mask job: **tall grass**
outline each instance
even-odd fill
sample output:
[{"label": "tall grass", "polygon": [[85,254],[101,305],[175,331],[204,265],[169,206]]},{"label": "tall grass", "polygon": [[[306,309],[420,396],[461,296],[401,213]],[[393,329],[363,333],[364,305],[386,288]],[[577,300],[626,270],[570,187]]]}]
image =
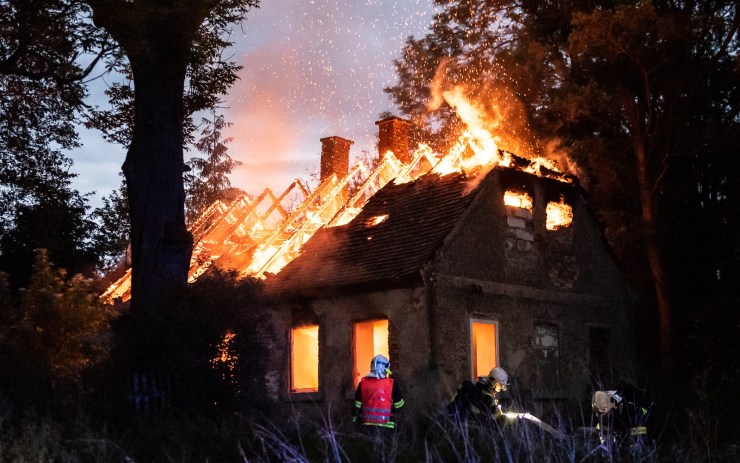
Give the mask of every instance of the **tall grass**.
[{"label": "tall grass", "polygon": [[329,412],[308,415],[296,412],[285,416],[226,416],[206,418],[169,413],[135,418],[117,426],[92,425],[33,415],[11,420],[0,417],[0,462],[51,462],[60,463],[83,462],[246,462],[255,463],[294,462],[359,463],[363,462],[490,463],[690,462],[740,462],[740,449],[735,445],[719,445],[712,435],[711,416],[703,417],[690,432],[707,433],[701,436],[679,435],[678,439],[659,443],[644,441],[635,446],[630,439],[623,442],[601,441],[587,414],[572,421],[555,416],[550,423],[558,431],[554,434],[525,419],[500,420],[493,423],[464,421],[449,417],[440,411],[419,420],[400,421],[396,431],[358,427],[346,417]]},{"label": "tall grass", "polygon": [[656,445],[644,443],[640,446],[620,445],[602,445],[598,433],[583,426],[567,426],[563,423],[556,423],[556,433],[551,433],[527,419],[502,419],[493,421],[475,422],[449,417],[440,412],[426,418],[423,422],[403,423],[394,431],[383,429],[357,427],[346,421],[336,422],[327,416],[320,420],[306,421],[299,417],[293,416],[288,427],[280,427],[273,424],[255,424],[250,432],[243,434],[245,461],[267,462],[280,461],[307,462],[388,462],[465,463],[489,462],[493,463],[538,462],[566,463],[608,461],[658,461]]}]

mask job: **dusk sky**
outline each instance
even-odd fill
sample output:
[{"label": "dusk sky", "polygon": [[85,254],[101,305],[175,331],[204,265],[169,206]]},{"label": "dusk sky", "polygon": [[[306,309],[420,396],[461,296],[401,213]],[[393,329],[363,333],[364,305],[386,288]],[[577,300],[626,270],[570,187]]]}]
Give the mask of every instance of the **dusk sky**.
[{"label": "dusk sky", "polygon": [[[433,0],[367,0],[356,2],[332,0],[264,0],[260,8],[250,13],[242,28],[234,31],[236,61],[244,67],[226,100],[226,119],[234,124],[226,135],[234,138],[229,150],[231,157],[245,163],[231,175],[233,185],[252,193],[259,193],[267,186],[280,193],[296,176],[307,179],[310,171],[318,169],[321,145],[320,138],[335,135],[354,140],[350,155],[357,158],[363,150],[373,151],[377,128],[374,123],[382,111],[397,112],[382,89],[396,82],[392,61],[399,57],[406,37],[424,35],[433,15]],[[97,194],[90,203],[97,207],[100,198],[120,185],[119,171],[126,152],[120,147],[104,142],[97,132],[85,132],[83,136],[84,147],[71,154],[75,162],[73,170],[80,174],[74,186],[83,193],[95,190]],[[101,105],[101,79],[91,99]],[[194,154],[185,152],[186,160]]]}]

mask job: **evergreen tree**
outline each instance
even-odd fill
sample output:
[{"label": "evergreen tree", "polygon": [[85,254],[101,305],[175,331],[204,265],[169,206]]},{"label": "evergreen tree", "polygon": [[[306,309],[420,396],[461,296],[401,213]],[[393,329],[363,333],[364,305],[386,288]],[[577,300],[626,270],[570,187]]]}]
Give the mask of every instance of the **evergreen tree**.
[{"label": "evergreen tree", "polygon": [[[99,260],[99,269],[106,274],[119,268],[127,268],[130,264],[128,260],[128,252],[130,225],[128,217],[128,204],[125,179],[118,190],[114,190],[110,195],[102,199],[103,205],[92,212],[91,218],[97,225],[92,232],[92,247]],[[113,278],[122,276],[117,273]]]},{"label": "evergreen tree", "polygon": [[224,199],[231,186],[228,176],[241,162],[232,159],[228,154],[228,148],[227,144],[231,142],[231,138],[222,139],[222,131],[232,124],[225,122],[223,115],[218,115],[212,109],[210,118],[203,118],[200,133],[200,137],[195,146],[205,157],[192,157],[187,164],[191,170],[185,174],[186,188],[186,210],[188,222],[195,220],[211,205],[217,200]]}]

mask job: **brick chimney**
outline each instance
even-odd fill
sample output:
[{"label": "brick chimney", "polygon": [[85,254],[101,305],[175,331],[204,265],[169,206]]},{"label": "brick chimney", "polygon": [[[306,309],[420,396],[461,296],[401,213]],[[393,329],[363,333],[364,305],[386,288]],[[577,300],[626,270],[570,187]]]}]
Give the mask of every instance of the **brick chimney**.
[{"label": "brick chimney", "polygon": [[349,156],[350,146],[355,142],[336,136],[332,136],[320,139],[322,146],[321,157],[320,180],[322,182],[334,173],[336,173],[339,180],[348,174]]},{"label": "brick chimney", "polygon": [[378,150],[381,157],[389,150],[402,162],[407,163],[410,161],[409,150],[409,128],[412,122],[393,116],[392,116],[374,123],[379,127]]}]

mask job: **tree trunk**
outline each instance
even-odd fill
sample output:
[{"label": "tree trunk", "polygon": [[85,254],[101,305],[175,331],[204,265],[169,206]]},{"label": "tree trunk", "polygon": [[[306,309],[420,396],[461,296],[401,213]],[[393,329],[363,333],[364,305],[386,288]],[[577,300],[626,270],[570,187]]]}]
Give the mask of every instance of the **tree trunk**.
[{"label": "tree trunk", "polygon": [[643,140],[635,141],[638,175],[638,182],[644,231],[646,256],[649,264],[655,290],[656,300],[658,308],[659,330],[659,343],[660,365],[662,370],[667,373],[672,372],[674,365],[673,351],[672,310],[669,297],[668,282],[659,242],[658,227],[656,220],[657,205],[654,196],[654,185],[649,176],[646,148]]},{"label": "tree trunk", "polygon": [[133,314],[144,315],[144,320],[166,308],[171,298],[185,288],[192,249],[192,237],[186,229],[184,209],[185,196],[183,178],[183,93],[188,60],[196,31],[208,12],[207,2],[165,3],[138,1],[120,3],[116,0],[88,0],[93,9],[93,18],[97,26],[105,28],[122,47],[131,65],[134,83],[134,123],[131,142],[123,168],[127,183],[131,232],[132,287],[131,309]]},{"label": "tree trunk", "polygon": [[151,49],[146,56],[129,56],[133,71],[135,86],[135,113],[133,137],[123,168],[128,188],[131,226],[132,278],[132,310],[141,311],[158,310],[185,287],[192,248],[192,236],[187,232],[184,213],[183,154],[183,105],[182,100],[186,67],[187,50],[176,50],[159,41],[162,46]]}]

